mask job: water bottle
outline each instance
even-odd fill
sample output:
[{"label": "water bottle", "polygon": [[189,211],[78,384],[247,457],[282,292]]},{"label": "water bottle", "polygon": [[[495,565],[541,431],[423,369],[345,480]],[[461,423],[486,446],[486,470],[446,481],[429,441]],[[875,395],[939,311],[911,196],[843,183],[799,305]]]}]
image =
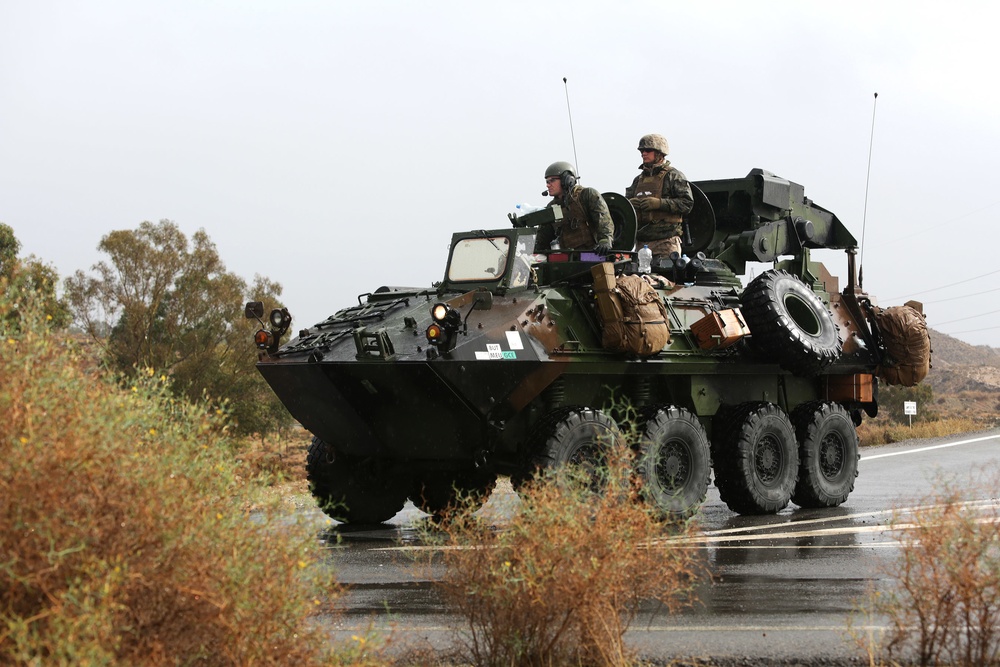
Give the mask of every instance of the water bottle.
[{"label": "water bottle", "polygon": [[531,205],[526,203],[520,203],[515,206],[515,214],[519,217],[537,211],[542,210],[542,207],[536,206]]},{"label": "water bottle", "polygon": [[638,253],[639,273],[651,273],[651,265],[652,253],[647,244],[640,249]]}]

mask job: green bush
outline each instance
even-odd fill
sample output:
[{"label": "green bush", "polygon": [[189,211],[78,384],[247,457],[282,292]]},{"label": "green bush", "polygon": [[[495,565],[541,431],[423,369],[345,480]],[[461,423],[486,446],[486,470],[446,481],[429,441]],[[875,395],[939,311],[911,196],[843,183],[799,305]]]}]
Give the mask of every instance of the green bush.
[{"label": "green bush", "polygon": [[[933,409],[934,401],[933,390],[930,384],[924,382],[912,387],[906,387],[884,384],[880,384],[878,397],[879,407],[879,415],[884,416],[897,423],[905,424],[936,421],[938,417],[937,411]],[[904,415],[904,403],[909,401],[916,402],[918,409],[917,414],[912,416]]]},{"label": "green bush", "polygon": [[67,341],[48,332],[44,318],[20,300],[16,313],[0,289],[0,318],[16,317],[19,323],[0,338],[0,506],[0,664],[198,664],[217,665],[276,664],[321,665],[334,659],[324,632],[312,617],[325,610],[338,591],[327,567],[313,567],[322,556],[316,536],[305,526],[277,519],[272,508],[251,515],[241,510],[253,485],[237,477],[222,412],[171,397],[162,374],[144,369],[125,389],[86,369]]}]

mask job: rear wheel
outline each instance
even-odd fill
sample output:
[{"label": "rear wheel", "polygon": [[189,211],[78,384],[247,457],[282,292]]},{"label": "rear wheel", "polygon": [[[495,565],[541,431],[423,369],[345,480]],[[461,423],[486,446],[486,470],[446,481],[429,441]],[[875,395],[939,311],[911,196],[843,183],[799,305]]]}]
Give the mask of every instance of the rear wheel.
[{"label": "rear wheel", "polygon": [[842,405],[829,402],[811,402],[799,406],[793,413],[792,418],[799,444],[799,478],[792,500],[797,505],[808,508],[832,507],[842,504],[853,490],[858,471],[858,438],[851,415]]},{"label": "rear wheel", "polygon": [[683,518],[695,513],[705,499],[711,471],[711,456],[707,435],[699,419],[688,410],[672,406],[667,406],[658,410],[646,421],[640,446],[637,468],[637,473],[642,482],[642,492],[644,497],[666,516]]},{"label": "rear wheel", "polygon": [[311,492],[324,512],[334,519],[347,523],[381,523],[393,517],[405,505],[407,482],[402,476],[382,468],[376,460],[360,459],[339,454],[325,441],[314,437],[308,452],[306,467]]},{"label": "rear wheel", "polygon": [[778,406],[769,403],[755,402],[742,404],[720,416],[719,437],[713,444],[713,455],[716,483],[722,499],[732,510],[741,514],[766,514],[778,512],[787,505],[795,488],[798,470],[798,450],[793,427],[788,417]]}]

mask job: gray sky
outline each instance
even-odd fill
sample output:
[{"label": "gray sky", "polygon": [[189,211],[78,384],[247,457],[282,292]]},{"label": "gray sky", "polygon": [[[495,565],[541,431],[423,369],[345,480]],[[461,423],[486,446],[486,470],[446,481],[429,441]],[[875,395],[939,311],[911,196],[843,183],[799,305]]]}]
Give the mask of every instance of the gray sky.
[{"label": "gray sky", "polygon": [[[998,44],[998,2],[591,2],[391,2],[115,1],[0,0],[0,220],[12,226],[27,253],[53,264],[63,277],[105,258],[95,249],[104,233],[166,218],[175,221],[188,236],[204,227],[230,270],[249,280],[257,272],[281,283],[297,329],[322,319],[383,284],[425,286],[441,278],[452,231],[509,226],[506,215],[519,202],[542,205],[543,169],[554,160],[575,160],[562,78],[567,77],[581,181],[602,191],[622,192],[638,170],[638,136],[654,131],[669,137],[672,162],[692,180],[737,178],[757,166],[804,185],[808,197],[837,214],[860,240],[864,229],[864,286],[885,306],[923,298],[931,326],[972,343],[1000,346],[1000,266],[996,224],[1000,216]],[[832,273],[845,276],[845,256],[831,253],[823,258]],[[878,95],[867,205],[866,183],[875,91]]]}]

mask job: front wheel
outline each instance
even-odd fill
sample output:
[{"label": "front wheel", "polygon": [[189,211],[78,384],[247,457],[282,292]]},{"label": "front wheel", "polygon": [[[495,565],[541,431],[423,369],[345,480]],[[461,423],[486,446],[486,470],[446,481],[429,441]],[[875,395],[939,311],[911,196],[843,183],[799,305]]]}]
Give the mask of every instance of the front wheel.
[{"label": "front wheel", "polygon": [[798,451],[794,430],[788,416],[776,405],[763,402],[743,403],[720,417],[720,437],[713,444],[716,483],[722,499],[732,510],[741,514],[766,514],[775,513],[787,506],[796,485],[799,464]]},{"label": "front wheel", "polygon": [[533,447],[533,461],[536,469],[551,469],[569,465],[582,468],[594,479],[595,487],[600,486],[608,461],[608,452],[624,440],[617,423],[602,411],[582,407],[578,408],[567,408],[548,416],[536,432]]},{"label": "front wheel", "polygon": [[306,468],[310,489],[322,510],[333,519],[347,523],[381,523],[393,517],[404,505],[407,493],[407,484],[399,475],[381,468],[378,461],[348,457],[338,453],[328,443],[315,436],[308,450]]},{"label": "front wheel", "polygon": [[693,514],[705,500],[711,469],[711,455],[707,436],[704,428],[698,418],[688,410],[673,406],[667,406],[658,410],[646,421],[639,450],[637,473],[642,483],[642,495],[667,517],[684,518]]},{"label": "front wheel", "polygon": [[479,469],[472,468],[458,471],[453,470],[435,471],[424,473],[413,486],[410,498],[422,511],[435,516],[441,516],[449,509],[467,501],[477,509],[489,498],[496,481],[496,474]]},{"label": "front wheel", "polygon": [[853,490],[858,471],[859,449],[858,437],[850,414],[841,404],[826,402],[811,402],[799,406],[793,413],[792,418],[799,443],[799,480],[791,500],[797,505],[807,508],[833,507],[842,504]]}]

